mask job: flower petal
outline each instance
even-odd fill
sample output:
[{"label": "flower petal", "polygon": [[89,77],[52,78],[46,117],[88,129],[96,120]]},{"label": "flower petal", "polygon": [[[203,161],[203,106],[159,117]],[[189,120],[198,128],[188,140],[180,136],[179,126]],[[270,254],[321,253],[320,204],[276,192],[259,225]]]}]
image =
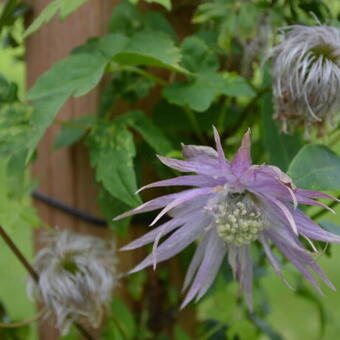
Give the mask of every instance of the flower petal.
[{"label": "flower petal", "polygon": [[298,231],[294,218],[292,214],[289,210],[285,204],[275,198],[271,196],[266,194],[262,194],[262,196],[263,196],[269,200],[271,202],[276,205],[278,209],[282,212],[288,222],[289,225],[292,229],[296,235],[298,235]]},{"label": "flower petal", "polygon": [[281,269],[281,266],[279,260],[273,253],[265,237],[263,235],[259,240],[261,243],[263,247],[267,257],[273,268],[276,274],[280,277],[283,282],[288,288],[293,289],[293,288],[287,281],[283,276]]},{"label": "flower petal", "polygon": [[241,145],[237,153],[233,159],[231,163],[232,170],[239,175],[242,175],[244,171],[250,167],[252,163],[250,151],[251,145],[250,134],[250,130],[248,130],[243,137]]},{"label": "flower petal", "polygon": [[157,156],[162,163],[171,168],[178,170],[182,172],[197,172],[195,173],[211,176],[220,176],[223,174],[216,167],[216,165],[214,165],[207,163],[196,161],[192,161],[180,160],[157,155]]},{"label": "flower petal", "polygon": [[[200,236],[204,229],[210,222],[206,216],[201,214],[197,214],[195,220],[188,222],[176,231],[158,247],[156,255],[158,263],[162,262],[174,256],[184,249],[187,246]],[[154,254],[150,254],[138,265],[128,273],[133,273],[141,270],[153,264]]]},{"label": "flower petal", "polygon": [[225,156],[221,143],[220,137],[216,128],[213,126],[214,139],[215,139],[216,146],[218,157],[219,166],[222,173],[228,176],[233,175],[231,169],[231,167]]},{"label": "flower petal", "polygon": [[196,189],[191,189],[184,191],[181,192],[179,197],[167,205],[155,218],[150,225],[151,226],[152,226],[163,216],[172,209],[181,204],[189,200],[194,199],[200,196],[209,194],[212,192],[210,188],[194,188]]},{"label": "flower petal", "polygon": [[200,161],[209,161],[213,160],[215,162],[217,161],[218,157],[216,150],[211,147],[205,146],[187,145],[181,144],[183,157],[187,159],[187,160]]},{"label": "flower petal", "polygon": [[239,272],[239,278],[240,284],[242,288],[243,293],[246,299],[247,304],[250,311],[254,310],[253,309],[252,287],[253,273],[252,263],[249,252],[249,245],[245,245],[240,247],[239,248],[239,267],[240,265]]},{"label": "flower petal", "polygon": [[215,186],[221,184],[221,181],[216,180],[211,177],[212,176],[200,175],[187,175],[185,176],[181,176],[152,183],[144,186],[139,189],[136,193],[138,193],[143,190],[156,187],[169,186],[189,186],[210,187]]},{"label": "flower petal", "polygon": [[215,231],[212,230],[209,237],[204,258],[199,268],[195,278],[192,285],[189,290],[187,295],[181,306],[181,310],[188,304],[197,296],[197,300],[203,296],[209,288],[213,282],[217,274],[227,250],[224,243],[219,239]]},{"label": "flower petal", "polygon": [[161,225],[149,232],[131,242],[120,249],[121,251],[125,251],[135,249],[141,247],[154,241],[158,234],[162,233],[163,237],[169,233],[184,224],[186,220],[184,219],[179,218],[175,218]]}]

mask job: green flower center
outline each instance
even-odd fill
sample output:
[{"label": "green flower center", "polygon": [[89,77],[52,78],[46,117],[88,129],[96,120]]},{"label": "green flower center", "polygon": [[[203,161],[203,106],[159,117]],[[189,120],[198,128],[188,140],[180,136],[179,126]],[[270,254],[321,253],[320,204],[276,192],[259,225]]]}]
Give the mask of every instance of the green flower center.
[{"label": "green flower center", "polygon": [[236,199],[234,194],[232,197],[228,197],[222,202],[218,203],[214,210],[213,214],[218,236],[225,242],[237,246],[246,245],[256,240],[261,232],[266,228],[266,224],[260,210],[255,205],[250,197],[243,195],[237,195]]}]

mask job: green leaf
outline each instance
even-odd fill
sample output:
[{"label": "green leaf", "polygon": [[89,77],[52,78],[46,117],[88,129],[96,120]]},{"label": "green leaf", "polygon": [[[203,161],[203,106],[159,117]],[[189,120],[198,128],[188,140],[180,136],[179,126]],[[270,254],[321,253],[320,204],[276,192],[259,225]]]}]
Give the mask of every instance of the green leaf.
[{"label": "green leaf", "polygon": [[123,123],[133,128],[139,132],[143,137],[148,144],[158,153],[164,155],[173,150],[173,146],[160,129],[155,125],[144,115],[142,111],[134,110],[136,111],[131,111],[121,116],[116,119],[121,123]]},{"label": "green leaf", "polygon": [[0,225],[2,226],[10,233],[12,229],[17,228],[37,227],[40,223],[35,210],[31,205],[30,194],[32,187],[30,184],[28,175],[24,172],[12,174],[9,170],[7,160],[2,159],[0,162],[0,184],[1,188],[0,195]]},{"label": "green leaf", "polygon": [[118,326],[120,330],[123,335],[123,339],[127,340],[132,339],[136,336],[136,325],[133,314],[131,312],[125,303],[121,300],[115,297],[111,305],[112,313],[112,318],[114,321]]},{"label": "green leaf", "polygon": [[7,158],[9,155],[13,157],[27,150],[27,141],[30,140],[32,132],[32,126],[31,121],[32,109],[30,106],[17,102],[2,104],[0,106],[0,158]]},{"label": "green leaf", "polygon": [[104,72],[105,67],[108,61],[104,57],[95,55],[85,54],[72,55],[65,59],[57,63],[48,71],[39,78],[34,86],[28,93],[28,98],[32,100],[32,105],[34,109],[32,116],[32,120],[33,132],[28,144],[31,151],[34,149],[47,128],[51,123],[59,111],[70,95],[81,96],[88,92],[98,84]]},{"label": "green leaf", "polygon": [[166,99],[172,104],[180,106],[187,106],[196,111],[201,112],[206,111],[217,97],[223,94],[230,96],[246,96],[253,97],[255,93],[244,78],[226,73],[224,74],[217,72],[220,66],[217,55],[203,40],[197,37],[190,37],[185,39],[181,47],[183,55],[183,64],[185,68],[192,72],[188,77],[188,82],[176,82],[169,85],[164,89],[163,94]]},{"label": "green leaf", "polygon": [[141,32],[138,32],[132,36],[131,40],[124,50],[114,56],[114,60],[120,64],[125,65],[145,65],[165,68],[176,72],[186,73],[187,71],[178,64],[181,58],[180,50],[175,45],[172,39],[165,33],[157,31],[146,30]]},{"label": "green leaf", "polygon": [[201,39],[195,36],[190,36],[184,40],[181,46],[183,56],[182,60],[184,67],[190,71],[195,73],[199,73],[216,72],[220,66],[218,58],[215,52]]},{"label": "green leaf", "polygon": [[102,189],[99,193],[97,200],[100,207],[100,211],[107,221],[108,225],[114,229],[118,234],[119,236],[123,238],[127,236],[128,227],[130,223],[130,218],[125,218],[121,220],[117,221],[113,221],[113,218],[129,210],[130,206],[113,197],[106,190]]},{"label": "green leaf", "polygon": [[31,119],[32,129],[32,133],[30,138],[27,142],[27,147],[30,151],[29,157],[31,156],[36,146],[43,135],[48,126],[52,123],[57,113],[61,108],[66,101],[70,94],[66,92],[61,92],[56,95],[48,96],[38,100],[32,103],[33,111]]},{"label": "green leaf", "polygon": [[127,1],[122,1],[117,5],[112,13],[109,25],[109,31],[113,33],[117,33],[117,32],[125,34],[128,36],[132,36],[136,32],[144,30],[160,31],[167,34],[176,40],[176,33],[172,26],[162,13],[158,11],[147,10],[147,11],[142,10],[138,7]]},{"label": "green leaf", "polygon": [[289,175],[297,186],[305,189],[316,190],[340,190],[340,181],[339,177],[340,171],[340,157],[328,148],[322,145],[310,144],[305,146],[304,146],[294,158],[291,163],[288,170]]},{"label": "green leaf", "polygon": [[140,197],[134,194],[137,189],[135,174],[134,170],[133,159],[135,155],[135,148],[132,134],[122,126],[113,122],[98,121],[87,141],[90,149],[91,164],[96,170],[96,178],[111,195],[121,201],[130,206],[135,206],[141,203]]},{"label": "green leaf", "polygon": [[18,100],[17,95],[17,86],[15,83],[7,81],[7,79],[0,74],[0,103],[14,102]]},{"label": "green leaf", "polygon": [[72,55],[54,64],[52,68],[41,76],[37,81],[33,88],[29,92],[28,99],[35,100],[54,95],[58,96],[61,93],[68,93],[68,95],[81,96],[90,91],[93,87],[97,85],[103,74],[107,61],[104,57],[88,54],[78,54],[76,55]]},{"label": "green leaf", "polygon": [[315,294],[308,289],[303,285],[300,285],[297,290],[296,293],[297,295],[302,297],[313,303],[317,310],[319,315],[320,325],[319,339],[322,339],[324,335],[326,326],[327,324],[327,313],[323,303],[319,296]]},{"label": "green leaf", "polygon": [[[167,10],[171,10],[172,5],[171,4],[171,0],[145,0],[146,2],[151,3],[157,3],[161,5],[167,9]],[[138,0],[129,0],[131,3],[136,4],[140,1]]]},{"label": "green leaf", "polygon": [[249,84],[246,79],[238,75],[230,73],[223,73],[223,85],[222,83],[220,92],[225,95],[230,96],[238,97],[240,96],[251,97],[255,97],[256,93],[253,89]]},{"label": "green leaf", "polygon": [[86,44],[77,47],[72,51],[71,55],[83,54],[88,55],[88,54],[101,56],[107,59],[107,61],[110,61],[114,55],[124,50],[129,42],[129,38],[123,34],[117,33],[113,33],[111,34],[105,35],[99,38],[90,38]]},{"label": "green leaf", "polygon": [[27,37],[41,28],[45,24],[49,22],[60,10],[60,19],[63,20],[69,15],[76,10],[88,0],[54,0],[46,6],[36,19],[33,22],[24,33],[24,37]]},{"label": "green leaf", "polygon": [[63,3],[60,9],[60,18],[61,20],[65,20],[69,15],[75,11],[85,3],[90,0],[58,0]]},{"label": "green leaf", "polygon": [[90,128],[91,124],[94,120],[94,115],[85,115],[75,119],[70,120],[65,122],[54,144],[54,148],[56,149],[65,147],[69,147],[78,141],[85,135],[86,131]]},{"label": "green leaf", "polygon": [[179,82],[173,83],[166,87],[163,92],[163,96],[167,99],[169,103],[174,104],[180,106],[188,106],[193,110],[198,112],[202,112],[208,109],[217,96],[219,92],[219,85],[221,81],[221,75],[216,73],[207,73],[200,76],[199,74],[194,81],[190,82]]},{"label": "green leaf", "polygon": [[263,147],[267,151],[268,155],[268,163],[280,167],[284,171],[286,171],[291,161],[300,148],[301,147],[301,143],[300,139],[296,136],[291,136],[280,133],[278,128],[272,117],[273,115],[272,97],[271,93],[265,93],[259,101],[260,110],[261,112],[261,124]]},{"label": "green leaf", "polygon": [[233,322],[227,330],[226,333],[228,339],[234,339],[236,338],[241,340],[256,339],[256,335],[257,331],[254,325],[249,321],[245,319],[241,320],[237,321],[239,322]]},{"label": "green leaf", "polygon": [[336,234],[336,235],[340,236],[340,226],[328,221],[321,221],[318,223],[322,226],[321,227],[332,233]]},{"label": "green leaf", "polygon": [[174,339],[177,340],[190,340],[191,338],[180,326],[176,325],[175,324],[174,331]]},{"label": "green leaf", "polygon": [[127,1],[122,1],[115,7],[112,13],[109,24],[109,31],[113,33],[122,33],[130,36],[138,30],[142,29],[142,16],[139,11],[138,7],[134,6],[134,5]]}]

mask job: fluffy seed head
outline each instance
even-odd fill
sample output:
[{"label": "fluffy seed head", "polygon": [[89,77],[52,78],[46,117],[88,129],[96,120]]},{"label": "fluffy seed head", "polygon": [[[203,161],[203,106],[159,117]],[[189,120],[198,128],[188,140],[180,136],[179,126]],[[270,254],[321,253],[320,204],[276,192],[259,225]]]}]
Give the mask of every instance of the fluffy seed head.
[{"label": "fluffy seed head", "polygon": [[284,39],[282,43],[274,48],[272,53],[273,61],[273,91],[276,109],[275,118],[281,120],[283,132],[291,132],[298,126],[304,126],[307,137],[312,125],[317,125],[319,135],[325,134],[325,127],[334,125],[334,114],[340,110],[340,29],[327,26],[318,26],[312,27],[296,25],[283,29]]},{"label": "fluffy seed head", "polygon": [[47,237],[48,245],[39,251],[34,262],[34,267],[39,275],[38,285],[30,279],[28,283],[28,290],[31,296],[36,293],[46,306],[46,316],[53,316],[56,320],[56,325],[63,334],[67,333],[70,324],[75,321],[88,321],[94,329],[99,326],[110,302],[117,277],[115,247],[113,241],[105,241],[97,237],[80,235],[66,231],[54,232]]}]

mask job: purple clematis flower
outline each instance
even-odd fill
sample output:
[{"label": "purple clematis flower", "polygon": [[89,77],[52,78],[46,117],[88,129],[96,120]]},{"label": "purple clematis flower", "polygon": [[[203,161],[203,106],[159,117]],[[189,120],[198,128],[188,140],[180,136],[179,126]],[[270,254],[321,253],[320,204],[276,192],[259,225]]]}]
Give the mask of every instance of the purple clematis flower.
[{"label": "purple clematis flower", "polygon": [[[165,186],[193,186],[194,188],[156,198],[116,218],[120,219],[131,215],[163,208],[153,221],[152,226],[168,213],[171,219],[123,248],[129,250],[141,247],[154,241],[153,252],[130,272],[135,272],[173,257],[194,241],[200,240],[186,275],[183,289],[188,291],[181,308],[194,299],[199,300],[207,291],[212,284],[226,255],[235,277],[239,282],[249,308],[252,309],[252,260],[250,254],[250,245],[256,241],[262,245],[265,253],[275,272],[283,279],[279,259],[273,254],[270,244],[275,245],[281,252],[311,283],[321,293],[319,286],[312,273],[319,275],[324,282],[333,289],[335,288],[312,257],[310,251],[306,250],[300,241],[299,236],[308,240],[313,247],[311,240],[340,243],[340,237],[324,230],[298,209],[298,204],[315,205],[332,210],[323,204],[314,200],[320,198],[337,199],[322,192],[298,189],[287,175],[275,166],[261,165],[252,165],[250,150],[250,131],[244,135],[241,146],[231,163],[226,160],[218,133],[214,128],[217,151],[210,147],[203,146],[183,145],[183,155],[186,160],[180,160],[159,156],[160,161],[171,168],[185,172],[198,174],[181,176],[149,184],[141,189]],[[160,238],[168,236],[166,240],[159,245]]]}]

